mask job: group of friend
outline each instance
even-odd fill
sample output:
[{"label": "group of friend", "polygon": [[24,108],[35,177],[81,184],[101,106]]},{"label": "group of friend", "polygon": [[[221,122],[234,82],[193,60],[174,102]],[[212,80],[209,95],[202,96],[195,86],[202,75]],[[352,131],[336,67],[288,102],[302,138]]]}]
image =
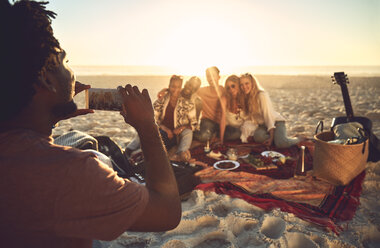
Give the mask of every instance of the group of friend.
[{"label": "group of friend", "polygon": [[52,129],[58,122],[77,116],[94,113],[92,109],[78,109],[72,97],[91,86],[79,83],[70,67],[64,50],[54,35],[51,24],[56,14],[46,8],[47,2],[41,2],[22,0],[9,2],[0,0],[0,72],[1,76],[0,107],[0,231],[1,247],[54,247],[87,248],[93,246],[93,240],[114,240],[126,231],[161,232],[173,229],[181,222],[182,210],[177,181],[162,140],[168,146],[170,142],[178,144],[177,156],[185,158],[193,138],[205,143],[218,135],[221,142],[246,135],[246,130],[252,130],[254,140],[270,145],[274,140],[275,146],[288,146],[297,141],[285,139],[284,119],[274,111],[267,94],[249,74],[240,77],[232,76],[228,78],[224,87],[219,85],[219,70],[215,67],[207,69],[206,74],[210,86],[201,88],[200,78],[192,77],[182,89],[182,78],[177,76],[171,78],[169,86],[153,104],[147,90],[130,84],[118,87],[122,102],[121,114],[126,124],[136,128],[144,157],[145,185],[122,178],[93,152],[53,143]]},{"label": "group of friend", "polygon": [[[183,80],[181,76],[174,75],[170,78],[169,87],[162,90],[158,93],[157,99],[153,104],[155,116],[163,142],[168,150],[178,144],[176,153],[170,158],[173,160],[188,161],[191,157],[189,152],[193,139],[203,143],[211,142],[219,139],[220,143],[240,139],[242,143],[247,143],[249,139],[267,146],[274,145],[279,148],[289,147],[300,142],[299,138],[291,138],[287,136],[284,117],[273,109],[272,103],[268,94],[253,75],[248,73],[239,76],[231,75],[226,79],[224,87],[219,84],[220,78],[220,70],[216,67],[206,68],[206,76],[209,86],[201,87],[201,79],[195,76],[191,77],[182,88]],[[139,138],[137,137],[126,147],[129,153],[139,147]]]}]

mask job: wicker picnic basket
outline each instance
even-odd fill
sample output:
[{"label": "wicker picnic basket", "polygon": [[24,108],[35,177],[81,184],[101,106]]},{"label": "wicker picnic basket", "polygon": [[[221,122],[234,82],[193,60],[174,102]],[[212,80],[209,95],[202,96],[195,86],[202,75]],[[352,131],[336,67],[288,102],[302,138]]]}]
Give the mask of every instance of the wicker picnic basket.
[{"label": "wicker picnic basket", "polygon": [[365,169],[368,156],[368,139],[362,143],[349,145],[333,144],[326,142],[334,139],[334,133],[331,131],[326,131],[315,135],[315,146],[313,162],[313,175],[335,185],[346,185],[354,178],[361,173]]}]

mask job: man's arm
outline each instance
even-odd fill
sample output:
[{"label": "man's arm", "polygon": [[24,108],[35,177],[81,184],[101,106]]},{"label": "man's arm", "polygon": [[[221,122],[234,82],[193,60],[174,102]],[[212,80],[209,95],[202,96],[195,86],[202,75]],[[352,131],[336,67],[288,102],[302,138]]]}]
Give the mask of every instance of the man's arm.
[{"label": "man's arm", "polygon": [[158,100],[162,99],[168,92],[168,88],[164,88],[158,92],[157,97]]},{"label": "man's arm", "polygon": [[185,129],[189,129],[192,130],[191,126],[189,125],[183,125],[185,126],[181,126],[174,129],[172,133],[176,135],[178,135],[184,131]]},{"label": "man's arm", "polygon": [[174,134],[174,130],[172,130],[161,124],[160,123],[159,128],[166,132],[169,139],[172,139],[175,133]]},{"label": "man's arm", "polygon": [[123,99],[123,109],[121,112],[126,122],[134,127],[137,131],[140,137],[141,145],[145,160],[145,176],[146,186],[149,192],[149,201],[143,213],[129,229],[132,231],[162,231],[175,228],[178,224],[181,218],[181,205],[176,180],[158,131],[157,125],[155,124],[152,104],[147,90],[145,89],[140,93],[139,89],[128,84],[125,88],[118,87]]},{"label": "man's arm", "polygon": [[227,100],[225,96],[222,96],[220,100],[221,108],[221,119],[219,124],[221,125],[219,126],[220,132],[220,141],[223,145],[225,129],[226,125],[226,110]]}]

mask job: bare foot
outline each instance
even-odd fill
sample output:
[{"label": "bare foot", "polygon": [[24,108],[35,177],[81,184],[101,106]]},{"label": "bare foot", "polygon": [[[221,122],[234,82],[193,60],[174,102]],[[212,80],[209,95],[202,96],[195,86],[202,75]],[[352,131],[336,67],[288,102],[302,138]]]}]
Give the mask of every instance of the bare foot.
[{"label": "bare foot", "polygon": [[178,154],[174,154],[170,156],[169,159],[169,160],[174,161],[180,162],[179,161],[181,160],[179,155]]},{"label": "bare foot", "polygon": [[181,152],[180,155],[182,161],[187,162],[191,159],[191,155],[189,150],[183,152]]}]

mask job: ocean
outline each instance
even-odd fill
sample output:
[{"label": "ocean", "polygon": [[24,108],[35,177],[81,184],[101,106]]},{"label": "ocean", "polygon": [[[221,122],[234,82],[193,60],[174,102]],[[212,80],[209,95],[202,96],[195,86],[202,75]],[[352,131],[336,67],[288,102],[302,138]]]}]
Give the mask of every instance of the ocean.
[{"label": "ocean", "polygon": [[[255,75],[263,87],[270,93],[275,89],[315,89],[328,88],[332,90],[340,90],[338,86],[333,85],[331,78],[334,72],[343,71],[348,75],[349,81],[349,88],[359,87],[371,87],[380,88],[380,66],[294,66],[290,67],[280,66],[262,66],[258,67],[240,67],[227,73],[220,67],[221,75],[220,84],[224,85],[226,79],[229,75],[234,74],[239,75],[246,72],[249,72]],[[161,89],[169,87],[168,86],[171,75],[178,73],[175,71],[171,71],[169,67],[145,66],[72,66],[78,81],[91,85],[92,88],[115,88],[120,85],[124,86],[127,84],[137,85],[140,89],[147,88],[153,102],[157,98],[157,94]],[[208,84],[204,74],[202,75],[183,75],[184,83],[192,76],[197,76],[201,78],[202,86],[207,86]],[[84,103],[84,94],[79,94],[76,98],[80,103]]]}]

